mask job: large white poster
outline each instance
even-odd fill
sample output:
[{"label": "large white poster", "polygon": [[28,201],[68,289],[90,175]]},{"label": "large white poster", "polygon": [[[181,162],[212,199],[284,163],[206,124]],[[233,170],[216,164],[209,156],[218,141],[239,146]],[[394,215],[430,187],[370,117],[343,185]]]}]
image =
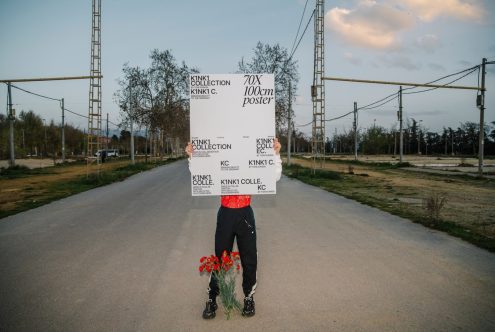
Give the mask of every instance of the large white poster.
[{"label": "large white poster", "polygon": [[191,162],[191,184],[193,196],[253,194],[276,194],[275,168],[273,142],[275,135],[275,99],[274,78],[273,74],[196,74],[190,76],[190,130],[193,155]]}]

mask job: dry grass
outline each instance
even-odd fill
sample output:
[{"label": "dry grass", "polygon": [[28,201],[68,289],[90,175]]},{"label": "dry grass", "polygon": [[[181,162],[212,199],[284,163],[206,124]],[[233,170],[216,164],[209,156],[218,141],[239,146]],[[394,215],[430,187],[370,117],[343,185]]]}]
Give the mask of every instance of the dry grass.
[{"label": "dry grass", "polygon": [[[456,225],[474,236],[479,235],[495,240],[495,180],[485,179],[478,179],[464,175],[452,175],[432,174],[391,167],[387,169],[361,163],[357,164],[341,160],[337,162],[327,160],[323,168],[345,175],[343,181],[335,181],[328,185],[328,190],[366,203],[396,214],[425,220],[421,223],[442,223]],[[293,158],[292,162],[307,167],[312,167],[312,160]],[[426,199],[426,217],[424,201]],[[351,167],[354,174],[350,174]]]},{"label": "dry grass", "polygon": [[[99,168],[95,165],[77,164],[71,164],[62,166],[48,167],[31,171],[27,171],[25,175],[20,172],[20,176],[8,179],[4,178],[0,178],[0,215],[3,216],[18,212],[27,209],[31,206],[34,207],[54,199],[70,195],[78,191],[68,186],[63,186],[64,183],[68,184],[86,177],[88,175],[93,176],[99,172],[108,174],[117,169],[129,165],[129,160],[114,160],[106,163],[101,164]],[[90,189],[91,185],[84,187],[79,191]]]}]

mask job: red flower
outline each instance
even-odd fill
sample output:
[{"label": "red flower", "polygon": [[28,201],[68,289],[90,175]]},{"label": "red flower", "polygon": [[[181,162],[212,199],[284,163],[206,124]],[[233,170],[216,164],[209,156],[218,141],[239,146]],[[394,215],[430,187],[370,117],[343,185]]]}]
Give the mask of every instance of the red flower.
[{"label": "red flower", "polygon": [[208,273],[215,272],[219,272],[223,271],[227,272],[235,265],[236,270],[240,270],[240,264],[235,264],[240,258],[239,252],[235,252],[229,253],[225,250],[222,254],[220,258],[214,255],[207,256],[203,256],[200,260],[200,264],[199,271],[204,273],[205,269]]},{"label": "red flower", "polygon": [[214,277],[217,278],[220,288],[220,295],[226,311],[227,318],[229,318],[231,310],[240,310],[241,305],[235,298],[235,274],[234,266],[237,271],[239,271],[241,267],[239,263],[240,257],[239,252],[233,252],[229,253],[225,249],[220,256],[211,255],[209,256],[203,256],[200,260],[199,272],[204,272],[205,270],[209,273],[213,273]]}]

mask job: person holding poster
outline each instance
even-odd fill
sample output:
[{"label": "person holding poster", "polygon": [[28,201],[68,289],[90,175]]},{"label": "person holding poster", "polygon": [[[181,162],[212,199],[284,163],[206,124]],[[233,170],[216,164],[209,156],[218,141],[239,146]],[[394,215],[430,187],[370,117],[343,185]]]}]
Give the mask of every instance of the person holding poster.
[{"label": "person holding poster", "polygon": [[[234,239],[236,239],[240,255],[243,271],[242,275],[243,279],[242,285],[244,294],[244,307],[242,313],[243,316],[250,317],[255,314],[255,304],[253,296],[256,288],[257,255],[256,240],[256,231],[254,214],[250,204],[251,200],[251,195],[221,195],[221,205],[218,211],[215,235],[215,255],[220,258],[223,251],[232,252]],[[203,314],[203,319],[210,319],[215,317],[217,308],[216,298],[219,294],[219,290],[217,282],[211,274],[208,291],[208,298]],[[277,181],[281,178],[282,164],[280,157],[280,151],[281,145],[276,137],[273,143],[273,148],[275,152],[275,165],[276,179]],[[191,160],[193,153],[193,146],[190,142],[185,150]]]}]

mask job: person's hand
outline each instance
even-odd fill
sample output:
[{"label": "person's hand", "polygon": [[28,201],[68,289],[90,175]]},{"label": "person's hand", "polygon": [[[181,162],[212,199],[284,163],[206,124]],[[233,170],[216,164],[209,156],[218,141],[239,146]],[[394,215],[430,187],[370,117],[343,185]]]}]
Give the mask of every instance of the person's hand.
[{"label": "person's hand", "polygon": [[188,142],[187,147],[186,145],[185,151],[187,154],[190,159],[192,156],[193,151],[193,147],[191,143],[192,142]]},{"label": "person's hand", "polygon": [[274,142],[273,147],[275,151],[275,152],[278,156],[280,153],[281,145],[278,139],[279,138],[274,138]]}]

